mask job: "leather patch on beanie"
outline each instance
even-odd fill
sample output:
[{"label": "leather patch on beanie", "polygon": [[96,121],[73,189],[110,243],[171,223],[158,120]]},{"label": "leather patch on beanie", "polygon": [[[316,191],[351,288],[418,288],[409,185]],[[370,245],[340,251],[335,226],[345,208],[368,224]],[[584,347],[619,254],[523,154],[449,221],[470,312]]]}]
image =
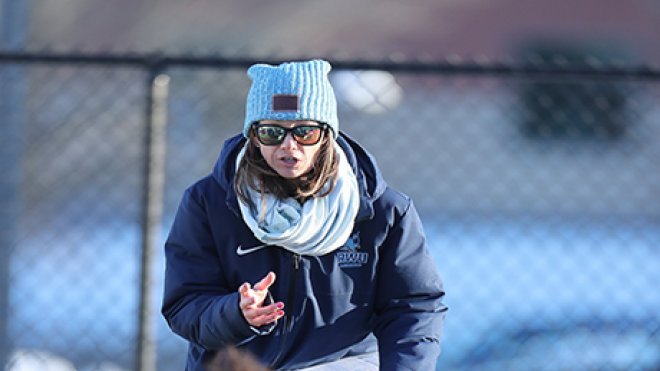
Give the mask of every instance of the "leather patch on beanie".
[{"label": "leather patch on beanie", "polygon": [[273,111],[291,111],[298,112],[300,108],[299,95],[287,94],[277,94],[272,96],[272,107]]}]

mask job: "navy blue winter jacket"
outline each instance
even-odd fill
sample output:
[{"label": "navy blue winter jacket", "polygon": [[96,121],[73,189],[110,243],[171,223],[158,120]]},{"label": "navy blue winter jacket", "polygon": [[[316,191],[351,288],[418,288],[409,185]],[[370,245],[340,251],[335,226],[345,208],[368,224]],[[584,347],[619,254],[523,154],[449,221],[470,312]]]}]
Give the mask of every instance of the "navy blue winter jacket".
[{"label": "navy blue winter jacket", "polygon": [[[247,253],[251,247],[262,245],[243,222],[233,187],[236,156],[246,139],[238,135],[226,141],[212,174],[200,180],[185,192],[165,246],[166,268],[162,313],[173,331],[190,342],[186,371],[204,370],[203,363],[214,355],[214,351],[228,345],[235,345],[250,352],[266,365],[275,369],[295,369],[366,352],[379,351],[381,370],[434,370],[439,354],[445,307],[442,302],[444,291],[434,263],[427,250],[422,225],[410,198],[386,186],[374,160],[364,149],[342,133],[337,140],[356,173],[361,193],[361,205],[352,234],[345,246],[325,256],[299,256],[274,245]],[[286,315],[275,324],[256,329],[250,327],[240,312],[238,288],[244,282],[256,283],[270,271],[275,271],[277,278],[270,291],[274,300],[284,302]]]}]

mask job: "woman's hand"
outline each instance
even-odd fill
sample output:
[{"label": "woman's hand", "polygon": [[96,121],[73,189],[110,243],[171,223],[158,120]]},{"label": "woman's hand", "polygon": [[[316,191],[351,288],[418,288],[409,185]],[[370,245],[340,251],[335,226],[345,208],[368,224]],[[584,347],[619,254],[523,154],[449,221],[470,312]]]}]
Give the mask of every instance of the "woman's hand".
[{"label": "woman's hand", "polygon": [[263,305],[268,293],[268,289],[274,282],[276,277],[274,272],[269,272],[265,277],[252,288],[249,283],[243,283],[239,288],[240,300],[239,305],[244,317],[249,324],[254,327],[259,327],[276,321],[285,315],[282,309],[285,305],[281,302],[273,303],[265,306]]}]

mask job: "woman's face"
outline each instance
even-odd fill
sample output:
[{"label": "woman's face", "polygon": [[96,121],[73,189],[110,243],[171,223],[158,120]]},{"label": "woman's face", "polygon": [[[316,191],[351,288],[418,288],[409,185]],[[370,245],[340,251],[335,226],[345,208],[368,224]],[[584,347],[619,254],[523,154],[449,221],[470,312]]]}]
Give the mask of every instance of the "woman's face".
[{"label": "woman's face", "polygon": [[[303,145],[294,140],[292,132],[287,132],[281,144],[269,145],[262,144],[256,137],[253,137],[254,144],[258,146],[263,157],[271,168],[284,178],[290,179],[294,179],[308,172],[311,168],[318,152],[321,146],[322,140],[315,144],[309,145]],[[288,121],[262,120],[258,125],[273,125],[285,128],[292,128],[302,126],[318,126],[319,124],[314,121]]]}]

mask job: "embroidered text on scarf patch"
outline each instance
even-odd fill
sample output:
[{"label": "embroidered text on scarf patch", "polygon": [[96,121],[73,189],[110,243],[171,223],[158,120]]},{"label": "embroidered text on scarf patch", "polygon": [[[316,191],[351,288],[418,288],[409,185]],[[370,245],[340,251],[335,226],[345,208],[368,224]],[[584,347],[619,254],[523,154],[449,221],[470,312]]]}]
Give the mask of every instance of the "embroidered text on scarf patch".
[{"label": "embroidered text on scarf patch", "polygon": [[355,231],[349,238],[345,244],[335,254],[339,267],[343,268],[356,267],[360,267],[364,265],[368,262],[368,253],[358,251],[360,248],[360,238],[359,231]]}]

